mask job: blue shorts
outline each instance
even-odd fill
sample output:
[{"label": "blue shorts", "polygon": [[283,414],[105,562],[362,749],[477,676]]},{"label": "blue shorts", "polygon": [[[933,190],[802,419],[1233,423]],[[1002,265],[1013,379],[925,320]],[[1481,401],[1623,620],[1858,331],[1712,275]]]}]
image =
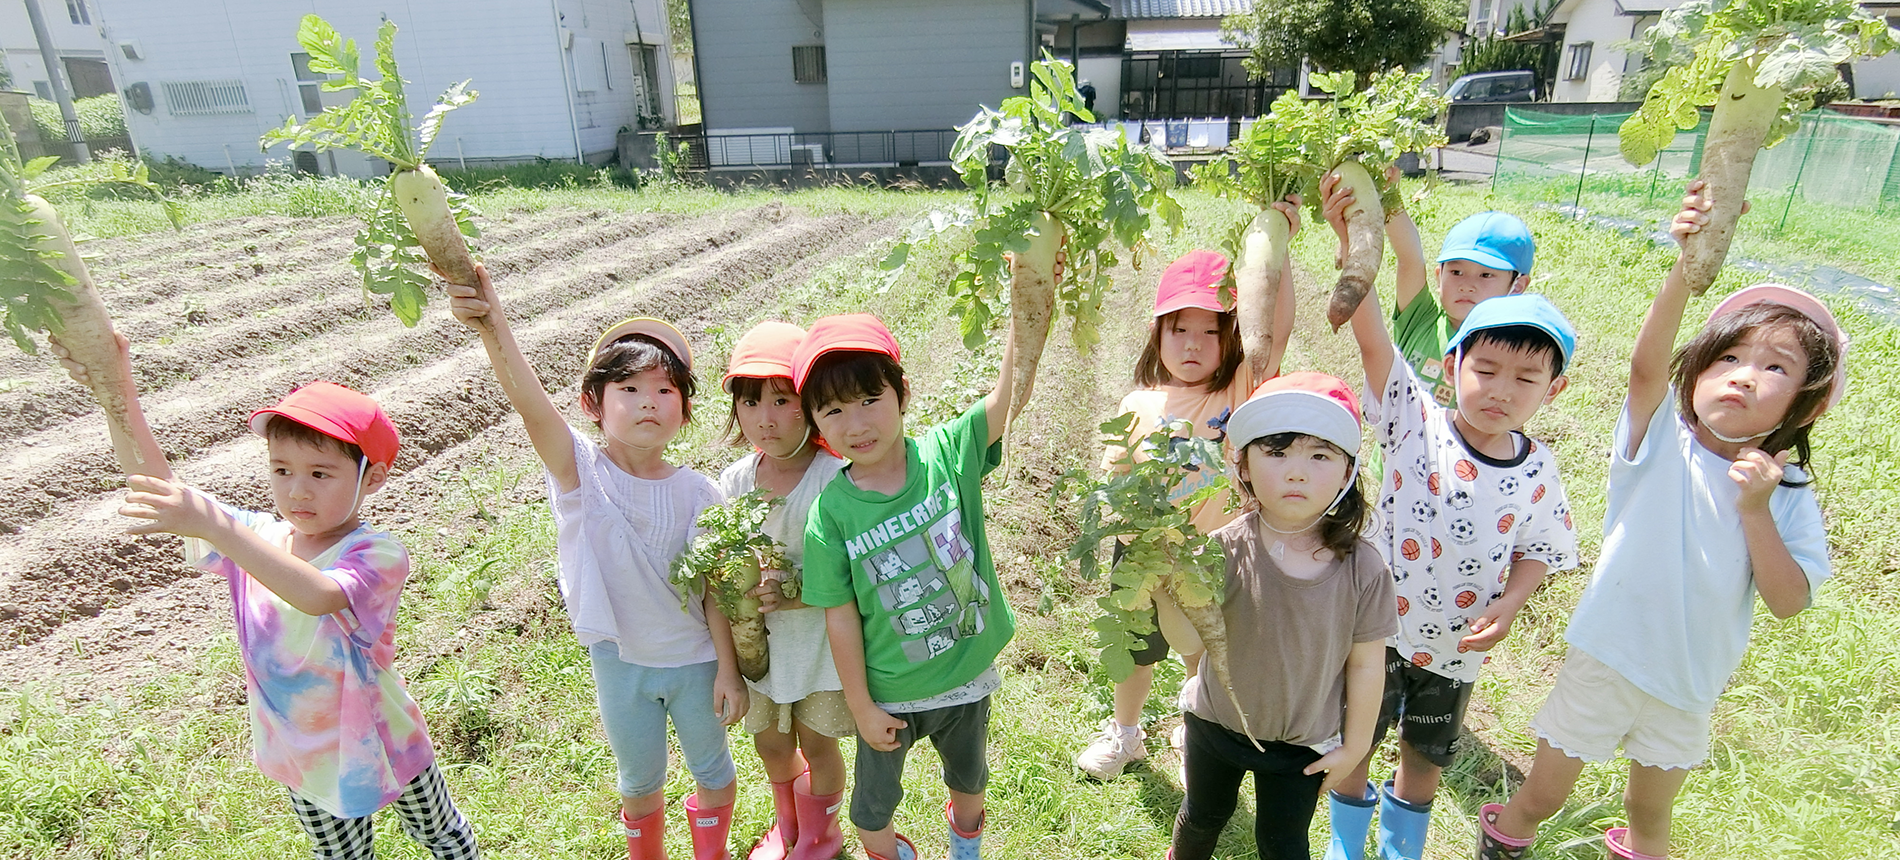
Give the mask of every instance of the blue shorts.
[{"label": "blue shorts", "polygon": [[618,766],[618,790],[623,797],[642,797],[659,791],[665,786],[668,754],[666,726],[670,716],[683,758],[698,785],[712,790],[730,786],[736,778],[736,767],[728,749],[727,732],[713,711],[713,687],[719,664],[714,661],[673,668],[647,667],[620,661],[616,642],[600,642],[588,647],[597,689],[597,699],[604,727]]}]

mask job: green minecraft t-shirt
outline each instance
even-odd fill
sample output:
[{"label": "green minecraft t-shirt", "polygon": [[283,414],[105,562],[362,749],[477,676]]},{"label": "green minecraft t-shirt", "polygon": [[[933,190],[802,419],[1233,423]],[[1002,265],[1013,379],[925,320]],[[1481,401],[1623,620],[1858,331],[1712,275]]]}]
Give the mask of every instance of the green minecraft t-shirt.
[{"label": "green minecraft t-shirt", "polygon": [[1392,323],[1392,337],[1407,363],[1412,366],[1420,380],[1431,393],[1432,399],[1441,406],[1455,407],[1455,392],[1451,369],[1445,365],[1444,357],[1455,328],[1428,289],[1421,289],[1410,304],[1394,313]]},{"label": "green minecraft t-shirt", "polygon": [[862,624],[867,680],[872,699],[882,703],[909,702],[938,695],[966,684],[988,668],[1013,635],[1014,619],[995,576],[985,531],[980,480],[1000,463],[1001,444],[986,445],[987,417],[981,401],[959,417],[905,442],[908,479],[900,492],[892,495],[861,489],[851,482],[848,468],[830,482],[813,505],[805,528],[803,601],[814,606],[841,606],[855,599]]}]

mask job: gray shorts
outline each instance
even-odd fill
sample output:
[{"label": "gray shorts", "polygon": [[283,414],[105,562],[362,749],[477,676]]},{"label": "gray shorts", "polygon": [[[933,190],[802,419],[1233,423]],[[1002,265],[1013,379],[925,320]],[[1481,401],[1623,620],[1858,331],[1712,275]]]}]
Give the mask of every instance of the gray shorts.
[{"label": "gray shorts", "polygon": [[919,739],[928,737],[942,761],[944,784],[953,791],[975,795],[984,793],[989,775],[986,755],[991,696],[980,700],[944,708],[894,715],[908,724],[897,732],[898,749],[886,752],[873,749],[860,738],[857,747],[850,817],[853,824],[864,831],[879,831],[888,826],[904,794],[901,782],[906,754]]}]

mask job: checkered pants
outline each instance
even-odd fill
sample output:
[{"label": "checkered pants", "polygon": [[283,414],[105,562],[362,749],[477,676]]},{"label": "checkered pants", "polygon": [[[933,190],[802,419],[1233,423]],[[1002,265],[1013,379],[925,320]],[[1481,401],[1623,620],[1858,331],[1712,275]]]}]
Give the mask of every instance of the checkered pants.
[{"label": "checkered pants", "polygon": [[[466,819],[453,804],[440,770],[433,763],[408,784],[393,805],[407,834],[431,852],[437,860],[477,860],[479,854],[471,827]],[[315,860],[374,860],[372,816],[346,819],[336,817],[291,792],[292,803],[299,823],[312,840],[312,855]]]}]

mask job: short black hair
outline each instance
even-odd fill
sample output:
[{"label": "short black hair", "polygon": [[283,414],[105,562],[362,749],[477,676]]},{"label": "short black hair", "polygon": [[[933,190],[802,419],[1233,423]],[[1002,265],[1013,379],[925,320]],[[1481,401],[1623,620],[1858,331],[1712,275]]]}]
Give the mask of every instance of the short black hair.
[{"label": "short black hair", "polygon": [[1462,343],[1462,350],[1468,354],[1473,347],[1483,344],[1492,344],[1513,352],[1533,356],[1547,352],[1551,361],[1553,379],[1563,376],[1565,369],[1565,360],[1561,347],[1554,337],[1542,329],[1532,325],[1507,325],[1480,329],[1467,336]]},{"label": "short black hair", "polygon": [[669,381],[681,394],[683,421],[692,421],[692,402],[697,386],[696,378],[684,361],[658,340],[643,334],[632,334],[599,349],[583,374],[581,396],[584,407],[598,414],[606,387],[655,368],[663,368]]},{"label": "short black hair", "polygon": [[805,417],[815,425],[814,415],[817,408],[828,403],[852,400],[873,396],[888,388],[896,393],[901,407],[908,403],[908,390],[901,365],[886,353],[864,350],[837,350],[820,355],[807,373],[799,392]]},{"label": "short black hair", "polygon": [[345,455],[353,462],[361,463],[364,458],[363,450],[356,444],[325,433],[312,427],[279,414],[272,414],[267,417],[264,435],[267,440],[285,440],[316,448],[336,451]]}]

